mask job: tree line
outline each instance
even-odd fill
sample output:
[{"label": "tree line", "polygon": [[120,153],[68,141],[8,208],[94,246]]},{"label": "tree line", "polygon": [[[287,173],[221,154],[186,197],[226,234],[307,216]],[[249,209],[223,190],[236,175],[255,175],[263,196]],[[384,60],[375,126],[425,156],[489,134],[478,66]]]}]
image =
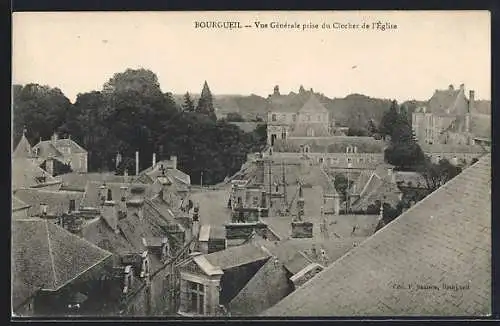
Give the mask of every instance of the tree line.
[{"label": "tree line", "polygon": [[[13,106],[14,113],[13,134],[15,143],[19,140],[25,127],[30,144],[36,144],[41,139],[48,139],[55,132],[65,136],[69,136],[89,152],[89,171],[116,171],[121,174],[126,167],[131,175],[135,169],[134,152],[140,151],[140,170],[150,167],[153,152],[157,154],[157,160],[167,159],[172,155],[178,155],[178,168],[189,174],[194,184],[198,184],[203,171],[203,184],[216,184],[239,170],[249,152],[260,150],[265,144],[265,129],[260,128],[251,133],[246,133],[237,127],[223,120],[217,120],[213,104],[213,98],[207,82],[204,83],[200,99],[195,104],[187,92],[184,102],[181,106],[176,105],[171,93],[162,93],[156,74],[146,69],[129,69],[116,74],[104,84],[102,90],[78,94],[73,105],[60,89],[36,84],[15,85],[13,92],[14,97]],[[123,158],[117,167],[116,154],[120,153]]]}]

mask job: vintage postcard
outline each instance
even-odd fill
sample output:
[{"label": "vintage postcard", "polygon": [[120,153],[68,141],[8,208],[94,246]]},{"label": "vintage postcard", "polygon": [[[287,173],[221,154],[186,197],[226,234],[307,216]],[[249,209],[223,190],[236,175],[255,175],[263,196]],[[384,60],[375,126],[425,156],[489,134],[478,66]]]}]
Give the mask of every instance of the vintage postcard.
[{"label": "vintage postcard", "polygon": [[490,15],[488,11],[321,11],[303,12],[19,12],[13,14],[12,203],[12,317],[159,317],[163,318],[252,317],[320,317],[491,316],[491,136]]}]

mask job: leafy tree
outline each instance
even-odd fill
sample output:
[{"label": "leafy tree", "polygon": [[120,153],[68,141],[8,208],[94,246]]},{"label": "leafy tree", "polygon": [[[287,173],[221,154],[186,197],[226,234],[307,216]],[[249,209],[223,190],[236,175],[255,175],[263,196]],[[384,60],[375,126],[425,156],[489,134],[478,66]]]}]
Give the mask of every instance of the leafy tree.
[{"label": "leafy tree", "polygon": [[182,109],[186,112],[194,112],[195,110],[195,108],[193,100],[192,100],[190,95],[189,92],[185,92],[187,93],[184,96],[184,102],[182,106]]},{"label": "leafy tree", "polygon": [[398,105],[396,101],[395,100],[391,102],[391,105],[389,109],[384,115],[382,118],[379,128],[379,132],[384,136],[393,136],[393,133],[395,128],[401,121],[400,116],[398,112]]},{"label": "leafy tree", "polygon": [[347,136],[368,136],[369,134],[368,130],[367,130],[363,128],[350,127],[347,132]]},{"label": "leafy tree", "polygon": [[200,98],[197,105],[196,110],[197,113],[207,115],[211,120],[216,121],[215,109],[214,108],[213,101],[213,97],[210,90],[207,82],[205,80],[203,87]]},{"label": "leafy tree", "polygon": [[33,144],[38,142],[40,138],[48,139],[66,120],[72,107],[72,105],[68,98],[64,95],[60,89],[36,84],[28,84],[24,86],[18,85],[14,85],[13,90],[13,133],[14,143],[18,142],[23,132],[24,127],[26,127],[28,140]]},{"label": "leafy tree", "polygon": [[389,145],[384,152],[384,157],[387,162],[394,165],[400,169],[404,170],[413,169],[424,161],[424,154],[417,142],[409,121],[405,115],[397,107],[397,103],[393,101],[390,109],[384,116],[381,123],[380,132],[385,135],[389,135],[391,140]]},{"label": "leafy tree", "polygon": [[418,170],[425,179],[428,190],[432,192],[446,183],[457,175],[462,172],[461,168],[452,164],[447,160],[445,159],[440,160],[437,164],[432,162],[430,158],[426,158],[423,163],[419,165]]}]

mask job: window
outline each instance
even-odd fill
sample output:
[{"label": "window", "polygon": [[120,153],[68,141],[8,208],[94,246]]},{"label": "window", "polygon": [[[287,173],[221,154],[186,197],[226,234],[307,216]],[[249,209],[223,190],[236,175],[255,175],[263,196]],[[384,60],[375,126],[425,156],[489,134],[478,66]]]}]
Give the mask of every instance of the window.
[{"label": "window", "polygon": [[272,114],[272,121],[276,121],[276,114]]},{"label": "window", "polygon": [[187,285],[187,296],[188,300],[187,312],[202,315],[204,314],[204,285],[194,282],[186,281]]},{"label": "window", "polygon": [[306,117],[307,121],[310,121],[311,119],[311,117],[308,113]]},{"label": "window", "polygon": [[293,114],[292,117],[292,121],[295,122],[296,122],[296,117],[297,119],[296,114]]}]

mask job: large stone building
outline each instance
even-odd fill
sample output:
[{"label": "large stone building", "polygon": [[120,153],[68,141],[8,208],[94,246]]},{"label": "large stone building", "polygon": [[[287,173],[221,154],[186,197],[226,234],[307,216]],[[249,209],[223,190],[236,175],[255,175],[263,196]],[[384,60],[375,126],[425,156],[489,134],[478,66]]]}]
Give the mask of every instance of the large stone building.
[{"label": "large stone building", "polygon": [[475,91],[469,90],[469,99],[465,94],[464,84],[461,84],[457,90],[451,85],[445,90],[436,90],[426,105],[417,109],[412,115],[412,127],[418,140],[422,144],[442,144],[465,145],[472,145],[477,142],[488,143],[491,136],[491,118],[489,115],[479,114],[475,108]]},{"label": "large stone building", "polygon": [[268,114],[267,123],[268,143],[273,146],[276,139],[285,140],[289,137],[325,137],[330,135],[330,130],[331,124],[328,110],[325,107],[318,99],[312,90],[306,92],[302,87],[298,94],[281,95],[279,91],[279,87],[275,86],[273,94],[268,97]]}]

